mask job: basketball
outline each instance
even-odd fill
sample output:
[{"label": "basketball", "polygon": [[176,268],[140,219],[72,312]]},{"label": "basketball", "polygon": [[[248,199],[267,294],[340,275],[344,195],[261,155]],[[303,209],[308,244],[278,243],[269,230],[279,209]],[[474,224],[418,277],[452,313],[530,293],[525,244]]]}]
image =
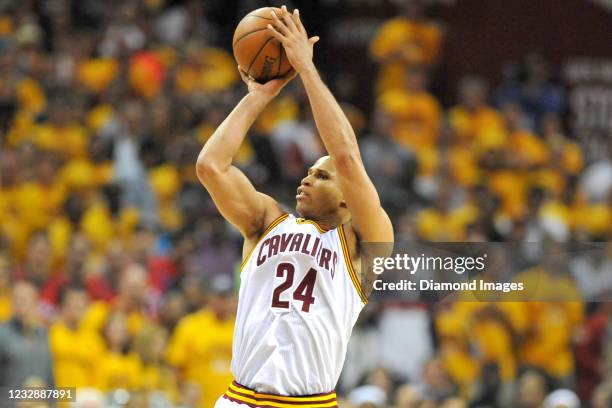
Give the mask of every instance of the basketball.
[{"label": "basketball", "polygon": [[245,16],[236,27],[232,41],[234,57],[244,71],[258,82],[263,83],[275,78],[284,76],[291,68],[281,43],[273,37],[267,29],[267,25],[272,23],[271,11],[275,10],[280,16],[280,8],[265,7],[253,11]]}]

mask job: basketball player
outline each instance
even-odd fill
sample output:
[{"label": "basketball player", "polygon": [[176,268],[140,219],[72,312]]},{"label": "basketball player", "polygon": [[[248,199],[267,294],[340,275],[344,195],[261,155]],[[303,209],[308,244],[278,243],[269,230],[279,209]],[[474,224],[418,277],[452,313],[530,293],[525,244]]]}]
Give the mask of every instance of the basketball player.
[{"label": "basketball player", "polygon": [[[353,129],[337,102],[319,76],[312,59],[314,45],[319,37],[308,38],[297,10],[290,14],[284,6],[280,15],[271,15],[270,33],[282,43],[294,71],[291,75],[262,84],[255,83],[240,69],[249,91],[205,144],[198,158],[197,171],[199,179],[209,192],[222,215],[243,233],[244,241],[238,308],[233,341],[232,372],[235,380],[217,402],[214,408],[245,407],[338,407],[334,390],[342,368],[351,331],[359,313],[367,301],[360,264],[364,242],[393,242],[393,232],[390,220],[380,204],[379,197],[363,166]],[[300,76],[307,93],[317,128],[329,155],[321,158],[310,168],[297,189],[297,217],[285,213],[273,198],[257,191],[243,173],[231,163],[250,126],[265,107],[296,74]]]}]

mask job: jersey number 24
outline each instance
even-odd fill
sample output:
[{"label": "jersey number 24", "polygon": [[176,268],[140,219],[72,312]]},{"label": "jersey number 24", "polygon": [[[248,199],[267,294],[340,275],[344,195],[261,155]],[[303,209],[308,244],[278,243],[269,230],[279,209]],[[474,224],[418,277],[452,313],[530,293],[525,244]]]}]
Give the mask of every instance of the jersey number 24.
[{"label": "jersey number 24", "polygon": [[[281,294],[292,287],[295,273],[295,266],[290,263],[280,263],[276,270],[276,277],[283,278],[286,280],[274,289],[272,301],[272,307],[289,309],[291,302],[280,300]],[[293,299],[303,302],[301,310],[304,312],[309,312],[311,306],[315,301],[313,294],[315,284],[317,275],[317,271],[311,267],[302,280],[293,292]]]}]

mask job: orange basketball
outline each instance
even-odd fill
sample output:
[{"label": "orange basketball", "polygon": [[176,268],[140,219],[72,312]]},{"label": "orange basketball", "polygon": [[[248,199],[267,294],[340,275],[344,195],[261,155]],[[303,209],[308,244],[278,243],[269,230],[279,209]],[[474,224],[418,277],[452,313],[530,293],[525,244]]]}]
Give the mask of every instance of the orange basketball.
[{"label": "orange basketball", "polygon": [[241,68],[257,81],[263,83],[275,78],[284,76],[291,68],[281,43],[273,37],[267,29],[267,25],[272,23],[271,11],[274,10],[279,16],[281,11],[279,8],[265,7],[253,11],[245,16],[236,27],[233,38],[233,50],[234,56]]}]

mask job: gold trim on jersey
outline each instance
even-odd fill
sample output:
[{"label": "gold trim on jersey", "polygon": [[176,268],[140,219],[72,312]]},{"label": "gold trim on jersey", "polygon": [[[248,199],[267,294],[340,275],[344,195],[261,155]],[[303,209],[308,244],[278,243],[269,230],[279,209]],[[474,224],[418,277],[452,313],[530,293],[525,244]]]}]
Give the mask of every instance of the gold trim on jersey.
[{"label": "gold trim on jersey", "polygon": [[339,225],[338,231],[343,252],[348,271],[352,281],[363,303],[367,304],[368,301],[362,288],[359,280],[353,266],[348,245],[348,242],[346,238],[343,225]]},{"label": "gold trim on jersey", "polygon": [[316,221],[302,218],[296,218],[296,223],[299,224],[309,223],[315,226],[320,233],[325,233],[329,231],[330,230],[324,230]]},{"label": "gold trim on jersey", "polygon": [[297,406],[313,408],[325,408],[338,407],[335,392],[298,397],[292,396],[283,396],[272,394],[258,393],[233,381],[224,395],[225,398],[238,403],[243,403],[252,408],[264,407],[283,408],[293,408]]},{"label": "gold trim on jersey", "polygon": [[240,273],[242,270],[250,258],[250,257],[257,246],[261,241],[271,230],[282,222],[289,217],[289,213],[285,213],[274,220],[266,229],[259,238],[258,240],[243,261],[240,267]]}]

